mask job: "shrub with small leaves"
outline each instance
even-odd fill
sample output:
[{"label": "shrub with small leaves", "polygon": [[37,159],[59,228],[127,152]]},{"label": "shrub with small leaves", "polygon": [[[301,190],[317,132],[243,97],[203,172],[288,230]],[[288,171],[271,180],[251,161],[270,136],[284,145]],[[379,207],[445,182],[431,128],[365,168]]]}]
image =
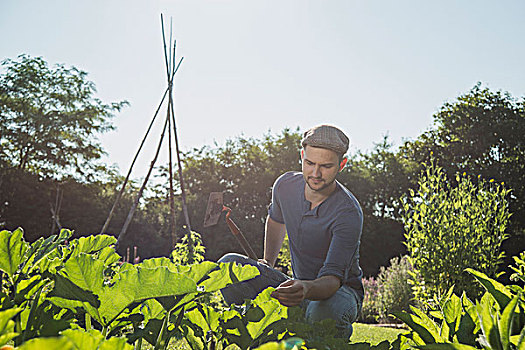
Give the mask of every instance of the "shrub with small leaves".
[{"label": "shrub with small leaves", "polygon": [[407,257],[395,257],[390,260],[390,266],[386,268],[381,266],[377,281],[379,286],[376,305],[380,322],[390,322],[394,320],[390,315],[394,312],[401,311],[408,311],[410,306],[414,304],[413,300],[414,298],[409,280],[412,267]]},{"label": "shrub with small leaves", "polygon": [[419,180],[417,191],[410,190],[410,195],[403,198],[403,212],[402,217],[405,227],[406,246],[414,267],[419,273],[430,295],[436,294],[441,297],[454,284],[459,292],[464,291],[471,296],[478,296],[482,288],[471,282],[471,278],[463,271],[468,267],[474,266],[480,271],[493,278],[503,257],[500,249],[502,242],[508,237],[505,232],[510,216],[507,197],[511,191],[493,180],[486,181],[478,176],[474,181],[466,174],[456,175],[455,187],[447,178],[445,173],[432,158]]}]

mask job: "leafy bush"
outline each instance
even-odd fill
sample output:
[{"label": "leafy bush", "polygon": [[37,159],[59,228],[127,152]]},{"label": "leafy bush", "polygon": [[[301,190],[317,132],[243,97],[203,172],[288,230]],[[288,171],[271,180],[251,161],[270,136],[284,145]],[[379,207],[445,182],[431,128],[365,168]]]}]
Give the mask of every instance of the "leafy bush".
[{"label": "leafy bush", "polygon": [[377,301],[376,305],[380,321],[393,321],[391,314],[398,311],[409,311],[409,306],[413,304],[413,294],[411,286],[408,281],[412,267],[409,261],[406,257],[395,257],[390,260],[391,265],[387,268],[381,266],[378,278],[378,283],[379,287]]},{"label": "leafy bush", "polygon": [[361,321],[367,323],[376,323],[379,317],[377,303],[378,305],[379,285],[377,281],[373,276],[368,278],[363,278],[362,281],[364,288],[364,296],[362,308],[360,318]]},{"label": "leafy bush", "polygon": [[499,252],[502,241],[507,238],[505,231],[510,215],[506,198],[510,191],[502,185],[492,181],[487,182],[478,176],[477,182],[473,182],[466,174],[456,176],[457,186],[453,187],[448,181],[442,168],[435,164],[435,160],[431,158],[418,182],[419,187],[416,191],[410,190],[410,195],[403,199],[403,219],[406,231],[406,244],[413,266],[420,274],[426,290],[418,290],[417,297],[435,294],[441,296],[454,284],[459,291],[466,291],[469,296],[477,296],[481,290],[469,277],[464,271],[468,267],[473,266],[489,276],[494,277],[498,266],[504,254]]}]

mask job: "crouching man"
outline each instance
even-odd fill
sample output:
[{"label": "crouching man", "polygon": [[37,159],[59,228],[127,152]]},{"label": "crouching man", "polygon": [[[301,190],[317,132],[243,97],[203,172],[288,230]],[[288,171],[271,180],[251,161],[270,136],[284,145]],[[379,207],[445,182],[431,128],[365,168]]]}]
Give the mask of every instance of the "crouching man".
[{"label": "crouching man", "polygon": [[[339,128],[327,125],[321,125],[312,128],[304,133],[301,150],[302,172],[288,172],[280,176],[273,185],[271,202],[265,228],[264,259],[254,260],[239,254],[228,254],[220,258],[219,262],[234,262],[256,266],[261,274],[254,279],[230,286],[221,291],[226,302],[240,304],[246,299],[254,299],[258,293],[270,286],[277,287],[272,295],[284,306],[300,306],[305,309],[307,320],[311,322],[334,318],[340,336],[348,339],[352,332],[352,325],[361,309],[363,297],[362,271],[359,265],[359,249],[363,218],[361,207],[353,194],[336,180],[336,176],[344,167],[347,161],[344,156],[348,149],[349,139]],[[286,234],[289,238],[293,279],[273,268]]]}]

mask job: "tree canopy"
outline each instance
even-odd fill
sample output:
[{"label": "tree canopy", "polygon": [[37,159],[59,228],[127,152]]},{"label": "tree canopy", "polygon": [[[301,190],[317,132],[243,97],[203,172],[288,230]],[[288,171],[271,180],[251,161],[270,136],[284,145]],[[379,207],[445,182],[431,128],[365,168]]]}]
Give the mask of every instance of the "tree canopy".
[{"label": "tree canopy", "polygon": [[45,176],[58,177],[65,174],[73,174],[81,177],[85,176],[93,160],[99,159],[104,152],[97,138],[98,134],[113,129],[110,119],[115,113],[128,103],[124,101],[106,104],[94,96],[96,92],[95,84],[87,79],[87,73],[74,67],[69,68],[60,63],[50,68],[43,58],[21,55],[16,60],[6,59],[1,63],[6,72],[0,75],[0,156],[12,166]]},{"label": "tree canopy", "polygon": [[[432,153],[446,172],[450,181],[454,182],[455,173],[464,173],[474,177],[480,176],[486,179],[493,179],[499,183],[503,182],[511,191],[509,195],[509,207],[512,214],[509,229],[510,239],[503,243],[508,256],[516,255],[525,243],[525,183],[524,179],[525,169],[525,98],[515,98],[507,92],[493,91],[478,83],[470,90],[451,102],[445,103],[434,116],[433,126],[416,139],[405,143],[398,152],[400,156],[420,164],[427,161]],[[506,260],[507,265],[512,261]]]}]

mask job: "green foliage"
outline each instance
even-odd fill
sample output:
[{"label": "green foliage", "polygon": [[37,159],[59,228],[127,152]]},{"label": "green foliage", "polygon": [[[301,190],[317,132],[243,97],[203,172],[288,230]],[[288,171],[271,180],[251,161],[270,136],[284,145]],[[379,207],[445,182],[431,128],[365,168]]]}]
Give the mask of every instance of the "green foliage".
[{"label": "green foliage", "polygon": [[[216,260],[226,253],[234,251],[242,252],[241,248],[230,232],[224,220],[220,220],[218,225],[206,228],[203,227],[205,210],[210,192],[223,192],[225,205],[232,209],[232,218],[241,229],[256,252],[262,252],[265,220],[271,195],[271,187],[278,176],[287,171],[300,169],[300,133],[286,129],[277,135],[267,134],[260,139],[239,137],[228,141],[224,146],[206,147],[192,150],[185,155],[183,174],[188,192],[188,207],[193,229],[203,233],[203,241],[207,249],[207,259]],[[176,221],[183,222],[182,215]]]},{"label": "green foliage", "polygon": [[[104,235],[85,237],[65,243],[71,236],[71,231],[63,231],[61,235],[40,240],[30,245],[23,240],[22,230],[13,232],[3,231],[0,246],[8,258],[0,266],[3,271],[0,304],[6,311],[1,314],[0,326],[2,342],[14,338],[15,344],[31,348],[45,345],[38,339],[30,340],[44,336],[57,337],[60,332],[72,327],[85,315],[85,325],[89,333],[92,321],[102,327],[102,339],[119,334],[127,335],[128,340],[146,339],[160,349],[164,349],[178,330],[186,310],[197,307],[202,296],[219,290],[230,284],[255,277],[259,273],[255,267],[243,267],[233,264],[218,264],[207,261],[190,265],[177,264],[166,258],[148,259],[137,265],[115,263],[121,258],[112,248],[116,238]],[[61,345],[68,349],[71,331],[60,333],[67,336],[42,341]],[[269,323],[280,313],[268,312],[259,322]],[[95,339],[82,341],[99,341],[100,336],[94,331],[87,335],[76,335]],[[107,340],[109,348],[123,342],[112,338]],[[251,322],[246,329],[253,329],[258,323]]]},{"label": "green foliage", "polygon": [[368,278],[363,278],[362,281],[364,289],[364,297],[361,312],[359,318],[362,322],[369,323],[376,323],[379,317],[378,312],[378,307],[377,305],[379,301],[378,297],[379,293],[379,285],[377,281],[373,276]]},{"label": "green foliage", "polygon": [[[50,272],[54,270],[57,262],[66,251],[58,251],[56,248],[71,236],[71,232],[64,230],[60,235],[38,240],[31,245],[23,239],[23,230],[19,229],[13,232],[5,231],[0,232],[0,251],[4,252],[0,266],[0,271],[2,275],[0,301],[0,310],[8,310],[14,308],[21,310],[15,317],[15,333],[19,333],[14,339],[15,344],[19,344],[28,339],[41,335],[47,335],[68,328],[71,318],[69,314],[63,312],[61,317],[56,317],[61,311],[44,298],[52,282]],[[76,245],[72,243],[71,250]]]},{"label": "green foliage", "polygon": [[501,184],[496,183],[492,180],[488,182],[479,177],[474,182],[465,174],[456,176],[457,186],[454,187],[448,183],[444,171],[431,159],[419,181],[419,188],[415,191],[410,190],[410,196],[405,197],[403,205],[403,219],[406,230],[406,245],[414,268],[420,275],[428,294],[443,295],[452,285],[472,296],[476,296],[480,289],[471,283],[469,278],[464,272],[465,268],[473,266],[490,276],[494,276],[503,255],[500,251],[500,246],[507,236],[505,232],[510,216],[506,199],[510,191]]},{"label": "green foliage", "polygon": [[481,298],[473,302],[468,298],[465,292],[459,297],[453,293],[452,287],[439,301],[437,308],[426,313],[415,307],[411,308],[412,313],[402,312],[394,312],[395,316],[407,324],[412,330],[410,334],[399,336],[409,340],[419,348],[426,349],[475,349],[481,347],[487,349],[523,349],[525,345],[525,298],[523,298],[523,289],[517,285],[505,286],[482,273],[472,269],[467,269],[485,288],[486,292]]},{"label": "green foliage", "polygon": [[7,344],[11,340],[17,336],[18,336],[18,333],[14,332],[15,327],[15,323],[12,319],[22,310],[17,308],[12,308],[4,311],[0,311],[0,346]]},{"label": "green foliage", "polygon": [[7,273],[8,277],[12,280],[19,266],[22,262],[29,245],[23,240],[23,233],[21,229],[17,229],[15,232],[11,232],[4,230],[0,232],[0,270]]},{"label": "green foliage", "polygon": [[172,261],[176,264],[187,264],[191,262],[200,262],[204,260],[205,248],[202,244],[202,240],[200,234],[192,230],[190,240],[194,249],[190,250],[194,253],[191,257],[189,256],[190,252],[188,245],[188,236],[186,235],[183,236],[180,242],[177,242],[174,249],[171,254]]},{"label": "green foliage", "polygon": [[518,255],[520,256],[514,256],[513,258],[515,262],[515,266],[510,266],[510,267],[514,272],[510,277],[511,281],[516,281],[521,280],[522,283],[525,282],[525,251],[523,251]]},{"label": "green foliage", "polygon": [[283,272],[283,273],[288,274],[291,276],[292,271],[291,264],[291,259],[289,242],[288,235],[286,235],[283,241],[283,243],[280,252],[279,250],[278,258],[276,262],[275,267]]},{"label": "green foliage", "polygon": [[[509,211],[513,214],[509,223],[509,233],[511,237],[503,244],[508,257],[517,255],[525,244],[525,183],[522,178],[525,171],[525,144],[522,139],[525,132],[525,98],[513,98],[508,92],[492,91],[478,82],[471,90],[444,104],[433,117],[435,125],[415,140],[406,142],[401,148],[399,153],[407,159],[420,163],[428,161],[431,150],[450,176],[457,173],[480,174],[483,178],[492,179],[499,183],[504,181],[507,188],[512,189],[512,194],[509,198]],[[506,261],[508,265],[512,261]]]},{"label": "green foliage", "polygon": [[[373,346],[367,343],[349,345],[346,339],[338,338],[333,319],[313,324],[305,323],[304,312],[299,308],[286,308],[271,296],[271,288],[260,293],[255,300],[247,300],[244,305],[227,308],[216,308],[206,303],[207,297],[228,285],[253,278],[259,273],[255,267],[232,264],[219,264],[208,261],[187,265],[175,263],[169,258],[147,259],[136,265],[119,262],[121,258],[114,250],[115,237],[102,235],[71,239],[71,231],[63,230],[60,235],[38,240],[32,244],[25,242],[20,232],[2,232],[7,237],[0,246],[10,257],[9,264],[2,264],[2,292],[0,296],[0,341],[4,343],[11,340],[21,349],[57,348],[66,349],[131,349],[130,343],[135,343],[135,348],[140,348],[144,339],[156,349],[166,349],[173,337],[185,338],[194,350],[224,348],[234,344],[243,349],[255,348],[269,342],[268,347],[278,346],[284,349],[299,348],[336,349],[364,348],[387,349],[391,346],[387,341]],[[18,249],[22,244],[26,249]]]},{"label": "green foliage", "polygon": [[363,211],[364,218],[360,251],[360,263],[365,276],[377,276],[381,266],[388,266],[390,258],[407,253],[402,243],[403,239],[403,226],[399,221],[401,208],[400,203],[401,196],[407,192],[409,188],[414,187],[414,179],[412,174],[417,173],[418,165],[399,154],[386,135],[381,141],[375,144],[373,149],[365,153],[361,151],[350,157],[347,165],[338,176],[338,180],[348,188],[358,199]]},{"label": "green foliage", "polygon": [[96,330],[88,330],[90,331],[68,329],[64,331],[60,337],[40,338],[30,340],[16,349],[25,350],[58,349],[65,350],[91,350],[95,349],[100,350],[132,350],[133,346],[127,343],[125,338],[119,337],[113,337],[106,339],[102,333]]},{"label": "green foliage", "polygon": [[119,111],[127,102],[105,104],[95,97],[95,84],[86,79],[88,74],[75,68],[67,68],[63,65],[57,65],[51,69],[42,58],[22,55],[15,60],[9,59],[2,61],[6,73],[0,75],[0,157],[5,159],[14,166],[47,176],[67,176],[75,174],[83,177],[92,166],[92,161],[98,159],[103,153],[101,146],[94,139],[95,135],[113,128],[108,121],[115,111]]}]

